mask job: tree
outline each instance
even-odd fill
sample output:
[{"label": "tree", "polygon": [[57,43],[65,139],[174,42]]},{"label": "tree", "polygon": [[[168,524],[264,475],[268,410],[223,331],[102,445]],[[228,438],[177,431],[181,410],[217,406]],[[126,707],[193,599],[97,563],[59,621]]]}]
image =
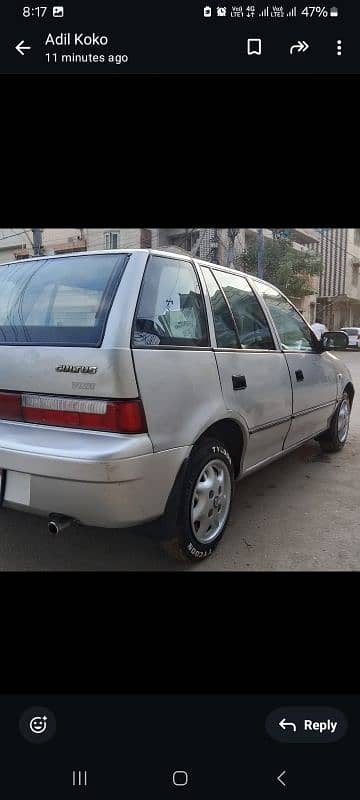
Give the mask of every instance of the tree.
[{"label": "tree", "polygon": [[[322,270],[322,262],[318,255],[314,254],[307,250],[296,250],[288,240],[282,239],[265,241],[264,270],[264,279],[272,283],[291,298],[301,298],[314,293],[311,277],[320,274]],[[241,270],[256,275],[257,271],[257,258],[256,243],[249,245],[247,251],[236,258],[236,267]]]},{"label": "tree", "polygon": [[234,267],[235,255],[235,241],[240,229],[238,228],[228,228],[228,237],[229,243],[227,257],[227,267]]}]

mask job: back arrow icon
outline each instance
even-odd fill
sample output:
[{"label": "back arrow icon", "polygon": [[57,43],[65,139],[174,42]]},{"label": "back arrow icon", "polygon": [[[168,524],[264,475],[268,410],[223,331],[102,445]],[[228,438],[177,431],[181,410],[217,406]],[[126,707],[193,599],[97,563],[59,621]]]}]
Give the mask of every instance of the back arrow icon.
[{"label": "back arrow icon", "polygon": [[309,44],[304,41],[297,41],[299,42],[291,47],[290,48],[290,54],[293,55],[293,51],[297,51],[300,53],[304,53],[308,48],[309,50]]},{"label": "back arrow icon", "polygon": [[286,770],[285,770],[281,772],[279,776],[277,776],[277,780],[285,787],[286,787],[286,785],[284,781],[283,782],[282,777],[286,774]]},{"label": "back arrow icon", "polygon": [[26,46],[24,43],[24,39],[17,44],[15,49],[22,55],[26,54],[22,51],[31,49],[31,46]]}]

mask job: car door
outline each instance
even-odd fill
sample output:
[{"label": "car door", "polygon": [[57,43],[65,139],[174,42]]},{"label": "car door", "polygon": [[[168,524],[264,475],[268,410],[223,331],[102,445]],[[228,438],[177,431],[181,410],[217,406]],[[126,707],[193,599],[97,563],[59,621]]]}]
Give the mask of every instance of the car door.
[{"label": "car door", "polygon": [[188,445],[194,442],[208,421],[216,419],[223,406],[219,376],[214,354],[211,350],[203,295],[193,263],[181,257],[153,254],[148,258],[134,320],[132,340],[132,352],[137,382],[145,410],[149,433],[155,452]]},{"label": "car door", "polygon": [[356,347],[358,342],[358,337],[359,329],[357,328],[342,328],[343,331],[346,332],[349,338],[349,346],[354,347]]},{"label": "car door", "polygon": [[247,426],[249,433],[248,445],[244,456],[243,469],[248,469],[280,452],[291,422],[292,398],[290,378],[284,354],[275,342],[265,315],[257,298],[245,277],[219,268],[212,270],[207,267],[202,268],[210,299],[213,315],[216,339],[215,353],[225,405],[236,413]]},{"label": "car door", "polygon": [[292,424],[285,443],[285,447],[301,442],[327,428],[336,405],[339,362],[328,352],[319,353],[319,345],[313,332],[302,316],[284,295],[273,287],[257,279],[253,279],[252,282],[256,290],[263,299],[275,325],[288,366],[292,383],[293,397]]}]

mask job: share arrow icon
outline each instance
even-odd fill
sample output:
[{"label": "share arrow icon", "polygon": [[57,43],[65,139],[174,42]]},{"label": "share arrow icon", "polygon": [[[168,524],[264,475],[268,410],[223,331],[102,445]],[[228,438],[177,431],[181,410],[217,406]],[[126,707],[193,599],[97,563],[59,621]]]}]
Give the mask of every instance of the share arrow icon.
[{"label": "share arrow icon", "polygon": [[290,47],[290,55],[293,55],[295,51],[296,52],[300,54],[300,53],[304,53],[309,49],[309,45],[307,42],[303,41],[298,41],[298,43]]}]

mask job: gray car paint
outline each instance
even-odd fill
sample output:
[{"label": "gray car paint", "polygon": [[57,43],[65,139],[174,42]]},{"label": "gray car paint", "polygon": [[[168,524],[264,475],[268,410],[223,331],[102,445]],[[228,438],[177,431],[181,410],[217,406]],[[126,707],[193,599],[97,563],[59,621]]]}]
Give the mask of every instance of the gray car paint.
[{"label": "gray car paint", "polygon": [[[98,348],[31,346],[0,346],[0,389],[92,397],[125,398],[142,397],[148,426],[147,434],[131,436],[0,421],[0,465],[8,470],[4,505],[44,515],[55,512],[70,515],[82,523],[110,527],[128,526],[160,516],[163,512],[177,474],[198,438],[218,420],[231,419],[236,422],[244,443],[239,479],[326,428],[344,387],[352,379],[349,371],[335,353],[284,353],[267,307],[258,295],[274,337],[275,351],[223,350],[217,347],[211,309],[201,265],[213,268],[211,264],[177,254],[146,250],[118,250],[131,255],[109,314],[102,346]],[[131,348],[131,330],[142,279],[150,253],[166,257],[192,261],[203,290],[209,325],[210,343],[209,348]],[[93,375],[78,375],[56,371],[56,366],[63,363],[95,365],[98,371]],[[246,374],[247,388],[243,391],[233,391],[232,374]],[[294,373],[300,364],[307,379],[300,385],[295,384]],[[75,256],[85,259],[90,253]],[[248,278],[256,293],[255,282]]]}]

